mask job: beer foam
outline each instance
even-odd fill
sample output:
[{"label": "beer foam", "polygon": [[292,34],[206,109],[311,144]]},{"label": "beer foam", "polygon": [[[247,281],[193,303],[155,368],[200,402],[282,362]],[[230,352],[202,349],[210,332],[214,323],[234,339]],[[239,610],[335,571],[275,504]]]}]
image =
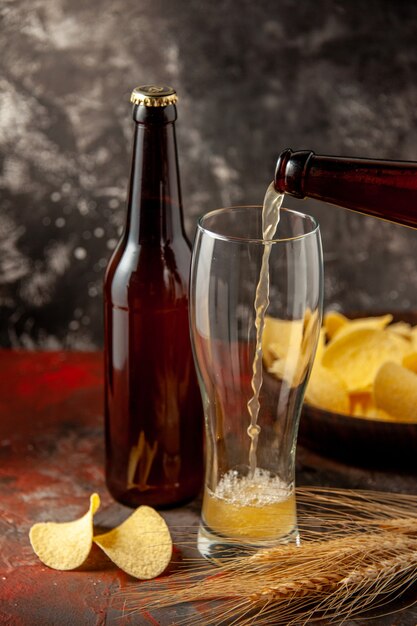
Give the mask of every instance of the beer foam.
[{"label": "beer foam", "polygon": [[290,496],[290,490],[288,485],[277,476],[271,475],[270,471],[260,468],[256,468],[253,476],[241,476],[237,470],[230,470],[222,477],[215,490],[213,496],[218,499],[224,500],[231,504],[238,506],[249,506],[260,507],[284,500]]}]

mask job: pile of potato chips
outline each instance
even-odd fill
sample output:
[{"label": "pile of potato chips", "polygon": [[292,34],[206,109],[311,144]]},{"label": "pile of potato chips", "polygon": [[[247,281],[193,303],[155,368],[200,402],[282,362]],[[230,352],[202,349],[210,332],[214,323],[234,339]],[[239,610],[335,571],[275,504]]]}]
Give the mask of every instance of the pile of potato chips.
[{"label": "pile of potato chips", "polygon": [[47,522],[35,524],[30,530],[29,536],[32,547],[37,556],[46,565],[57,570],[71,570],[81,567],[89,556],[93,542],[100,547],[117,566],[131,576],[141,579],[151,579],[162,573],[169,564],[172,553],[172,541],[169,530],[163,518],[152,507],[142,506],[133,512],[131,516],[116,528],[104,534],[94,536],[93,517],[100,505],[99,494],[91,494],[89,509],[85,515],[74,521],[62,523]]},{"label": "pile of potato chips", "polygon": [[403,322],[392,323],[392,315],[354,319],[350,320],[338,312],[330,312],[325,315],[317,352],[306,393],[306,401],[312,405],[334,412],[373,419],[409,422],[417,421],[417,328]]},{"label": "pile of potato chips", "polygon": [[[391,314],[375,317],[360,318],[352,320],[337,312],[328,312],[324,318],[316,354],[306,392],[305,399],[308,404],[331,412],[372,419],[402,422],[417,422],[417,326],[413,327],[403,321],[392,323],[393,318]],[[310,330],[315,313],[308,312],[307,326],[305,320],[286,321],[266,318],[265,328],[264,359],[268,371],[292,385],[297,383],[301,376],[288,380],[288,363],[292,364],[294,360],[305,365],[305,351],[300,337],[304,334],[304,327]],[[288,335],[285,339],[281,338],[283,333]]]}]

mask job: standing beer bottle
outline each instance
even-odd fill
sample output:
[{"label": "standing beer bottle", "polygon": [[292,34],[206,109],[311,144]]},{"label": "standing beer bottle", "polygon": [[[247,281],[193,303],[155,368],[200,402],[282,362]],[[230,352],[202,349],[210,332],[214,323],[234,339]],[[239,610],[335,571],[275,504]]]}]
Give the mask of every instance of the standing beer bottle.
[{"label": "standing beer bottle", "polygon": [[203,474],[203,422],[201,398],[193,363],[188,324],[188,286],[191,255],[190,245],[184,232],[175,130],[177,96],[172,88],[148,85],[134,89],[132,94],[134,127],[134,140],[126,228],[107,268],[104,287],[105,309],[105,393],[106,477],[108,489],[114,498],[123,504],[134,507],[144,504],[156,507],[171,506],[186,502],[197,495],[201,487]]},{"label": "standing beer bottle", "polygon": [[417,162],[413,162],[318,155],[310,151],[294,151],[287,149],[282,152],[278,158],[275,175],[275,187],[278,192],[292,195],[298,198],[310,197],[359,212],[411,227],[417,228]]}]

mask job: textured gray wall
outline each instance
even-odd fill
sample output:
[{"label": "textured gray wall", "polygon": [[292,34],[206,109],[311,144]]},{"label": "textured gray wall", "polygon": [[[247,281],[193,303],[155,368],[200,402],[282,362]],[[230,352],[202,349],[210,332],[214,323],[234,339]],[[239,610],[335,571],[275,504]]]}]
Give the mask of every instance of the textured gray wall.
[{"label": "textured gray wall", "polygon": [[[123,225],[132,128],[129,94],[134,85],[150,82],[171,83],[180,94],[178,130],[184,206],[189,234],[193,233],[196,216],[219,205],[260,202],[273,174],[276,157],[284,147],[309,148],[321,153],[417,160],[417,3],[412,0],[212,0],[1,0],[0,13],[0,346],[94,348],[102,343],[101,290],[104,268]],[[301,206],[320,218],[326,259],[326,303],[344,308],[417,308],[417,232],[311,202]]]}]

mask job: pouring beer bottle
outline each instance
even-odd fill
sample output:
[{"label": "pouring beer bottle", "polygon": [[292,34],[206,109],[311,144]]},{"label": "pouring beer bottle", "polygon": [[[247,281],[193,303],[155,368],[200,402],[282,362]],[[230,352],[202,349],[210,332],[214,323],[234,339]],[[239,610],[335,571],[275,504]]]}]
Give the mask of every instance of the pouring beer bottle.
[{"label": "pouring beer bottle", "polygon": [[189,501],[199,493],[203,476],[203,419],[201,398],[193,363],[188,324],[188,286],[191,255],[190,245],[184,232],[175,128],[177,95],[172,88],[152,85],[135,88],[132,94],[134,129],[133,155],[129,188],[126,225],[120,241],[107,267],[104,288],[105,312],[105,401],[106,479],[109,491],[117,501],[132,507],[144,504],[156,507],[168,507]]},{"label": "pouring beer bottle", "polygon": [[390,221],[412,227],[417,228],[417,162],[355,158],[317,155],[311,151],[294,151],[287,149],[280,154],[277,163],[274,182],[276,190],[299,198],[310,197]]}]

